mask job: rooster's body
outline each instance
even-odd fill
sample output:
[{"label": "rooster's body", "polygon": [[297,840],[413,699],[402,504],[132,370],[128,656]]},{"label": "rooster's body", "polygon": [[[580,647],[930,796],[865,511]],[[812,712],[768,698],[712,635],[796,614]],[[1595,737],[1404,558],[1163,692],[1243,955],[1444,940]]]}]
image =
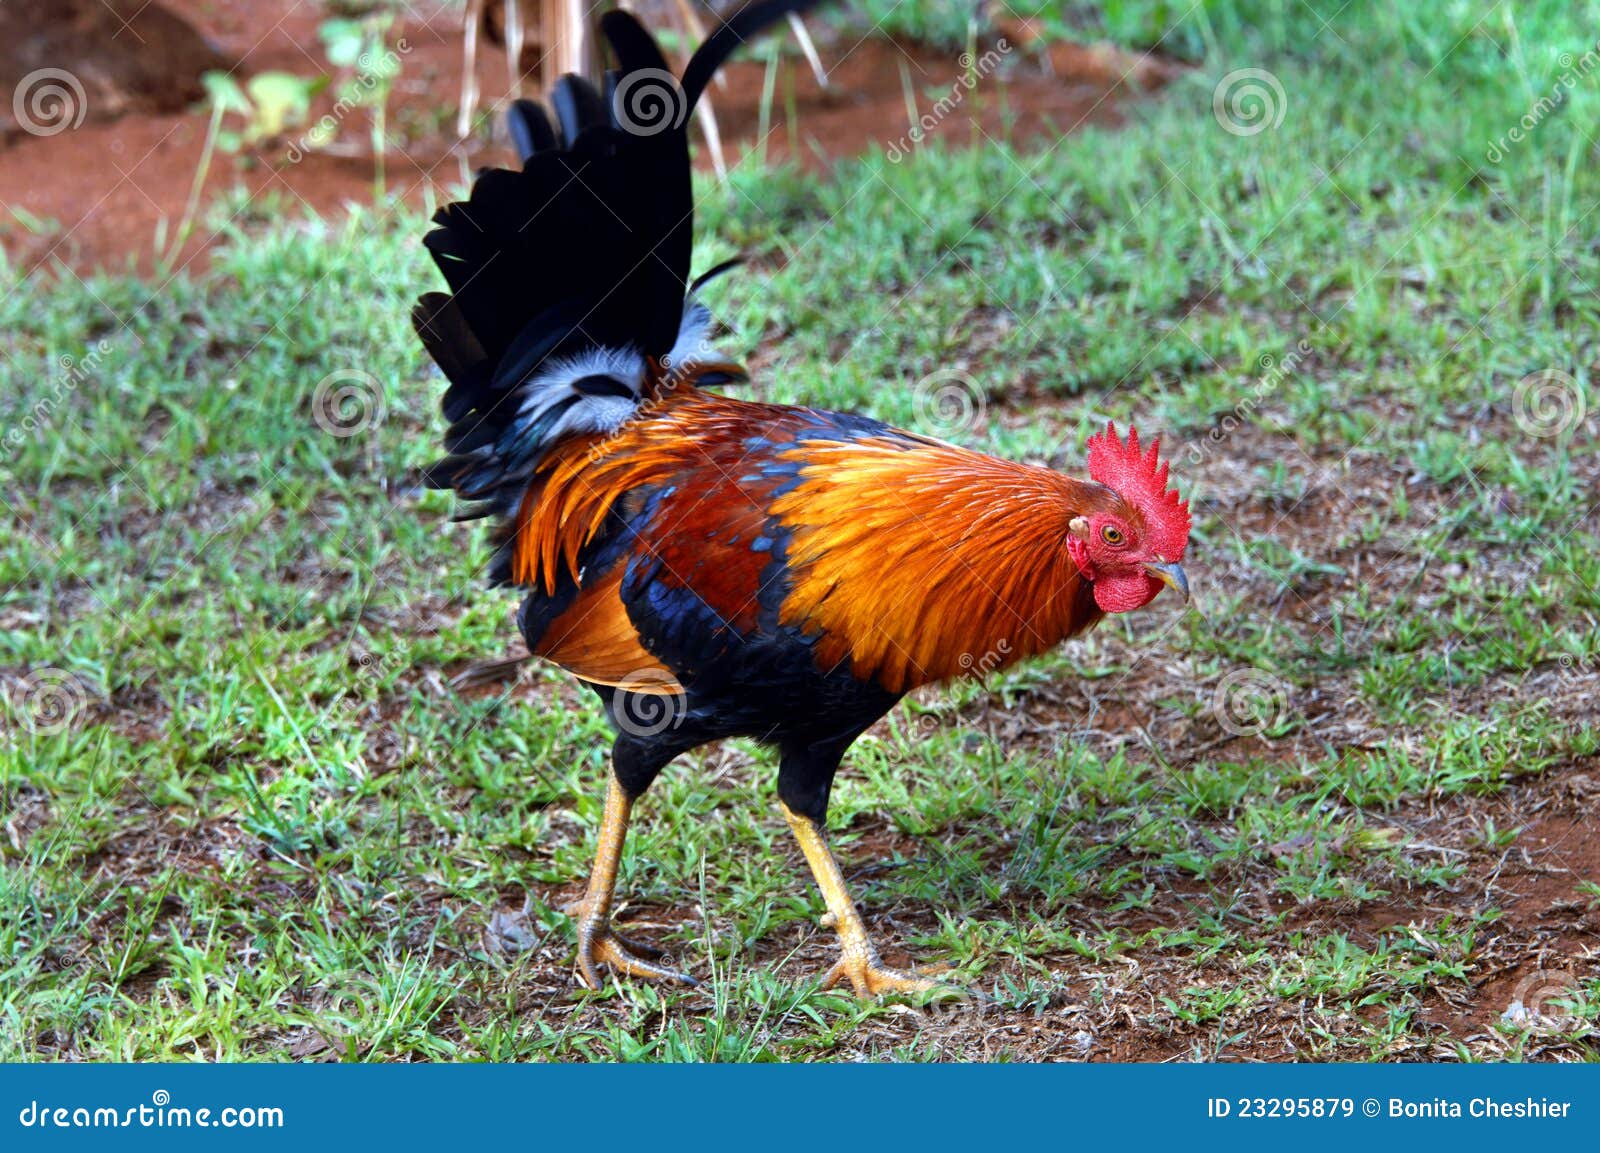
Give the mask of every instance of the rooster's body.
[{"label": "rooster's body", "polygon": [[706,389],[744,380],[743,371],[708,348],[709,317],[689,278],[692,207],[685,120],[706,81],[733,46],[809,0],[764,0],[712,35],[687,68],[681,88],[663,87],[670,122],[643,130],[631,116],[641,85],[670,75],[649,37],[630,16],[612,12],[601,24],[621,67],[609,80],[610,100],[570,76],[553,93],[560,135],[537,106],[521,102],[511,114],[526,166],[481,175],[469,201],[445,208],[428,242],[454,293],[425,296],[417,311],[418,332],[448,376],[449,455],[431,474],[499,522],[491,579],[528,590],[518,620],[531,652],[569,670],[596,690],[617,730],[605,825],[579,928],[579,974],[596,985],[599,965],[641,976],[672,977],[609,927],[611,892],[631,805],[676,755],[727,736],[753,737],[780,750],[778,794],[840,930],[844,954],[832,975],[867,993],[928,984],[880,966],[821,833],[832,779],[848,746],[911,689],[1037,654],[1094,623],[1104,612],[1139,607],[1168,584],[1186,591],[1180,567],[1189,521],[1154,454],[1109,431],[1091,444],[1089,481],[982,455],[857,416],[735,400]]}]

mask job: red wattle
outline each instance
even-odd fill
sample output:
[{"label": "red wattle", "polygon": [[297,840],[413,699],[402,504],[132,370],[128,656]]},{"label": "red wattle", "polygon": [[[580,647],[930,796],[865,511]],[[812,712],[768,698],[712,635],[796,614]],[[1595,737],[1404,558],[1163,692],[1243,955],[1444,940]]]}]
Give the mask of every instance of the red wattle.
[{"label": "red wattle", "polygon": [[1164,586],[1162,582],[1143,573],[1140,572],[1096,581],[1093,586],[1094,598],[1099,608],[1109,613],[1116,613],[1132,611],[1142,607],[1154,599]]}]

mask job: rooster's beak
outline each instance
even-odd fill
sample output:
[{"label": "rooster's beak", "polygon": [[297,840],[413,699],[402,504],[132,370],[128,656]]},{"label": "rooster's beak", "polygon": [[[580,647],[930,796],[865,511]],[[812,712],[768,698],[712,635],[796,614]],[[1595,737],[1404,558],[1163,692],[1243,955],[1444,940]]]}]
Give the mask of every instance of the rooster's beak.
[{"label": "rooster's beak", "polygon": [[1143,566],[1147,574],[1167,585],[1180,595],[1186,603],[1191,599],[1186,575],[1180,564],[1173,563],[1146,562]]}]

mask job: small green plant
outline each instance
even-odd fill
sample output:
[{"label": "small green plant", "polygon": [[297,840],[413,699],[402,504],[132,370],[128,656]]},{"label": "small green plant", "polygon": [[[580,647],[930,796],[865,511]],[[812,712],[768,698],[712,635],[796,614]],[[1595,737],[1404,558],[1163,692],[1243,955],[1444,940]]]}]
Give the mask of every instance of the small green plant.
[{"label": "small green plant", "polygon": [[1505,829],[1498,826],[1492,817],[1486,819],[1483,825],[1476,834],[1477,841],[1486,849],[1495,849],[1507,847],[1516,841],[1520,828]]},{"label": "small green plant", "polygon": [[376,11],[358,18],[337,17],[324,21],[317,30],[329,62],[337,68],[354,73],[341,87],[334,111],[321,119],[308,136],[308,143],[324,148],[337,132],[345,110],[362,104],[370,108],[370,142],[374,168],[374,198],[381,201],[386,193],[385,161],[389,99],[400,70],[402,56],[410,51],[409,42],[401,36],[391,48],[387,38],[394,21],[392,12]]},{"label": "small green plant", "polygon": [[[286,72],[270,71],[252,76],[241,85],[230,73],[210,72],[202,77],[210,113],[206,137],[179,224],[158,262],[164,268],[171,266],[192,232],[202,191],[218,146],[232,153],[280,135],[289,127],[304,123],[315,95],[326,86],[326,77],[304,78]],[[224,127],[229,114],[244,119],[245,127],[237,131]]]},{"label": "small green plant", "polygon": [[216,143],[225,150],[235,152],[280,137],[287,131],[307,123],[313,99],[329,84],[327,76],[305,77],[282,71],[266,71],[250,77],[241,85],[232,75],[218,72],[208,73],[203,80],[215,116],[231,113],[245,119],[244,127],[237,131],[222,129],[216,133]]}]

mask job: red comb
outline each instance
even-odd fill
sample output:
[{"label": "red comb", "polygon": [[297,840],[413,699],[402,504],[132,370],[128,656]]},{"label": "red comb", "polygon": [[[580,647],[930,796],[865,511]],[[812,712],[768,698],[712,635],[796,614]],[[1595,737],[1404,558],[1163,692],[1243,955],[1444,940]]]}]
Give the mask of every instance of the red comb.
[{"label": "red comb", "polygon": [[1088,471],[1092,479],[1106,486],[1140,510],[1146,522],[1148,541],[1153,551],[1165,560],[1176,561],[1182,558],[1191,524],[1188,503],[1181,500],[1176,489],[1167,490],[1168,464],[1159,459],[1159,440],[1152,441],[1147,451],[1142,452],[1136,429],[1130,426],[1126,442],[1119,438],[1114,423],[1108,422],[1106,431],[1088,439]]}]

